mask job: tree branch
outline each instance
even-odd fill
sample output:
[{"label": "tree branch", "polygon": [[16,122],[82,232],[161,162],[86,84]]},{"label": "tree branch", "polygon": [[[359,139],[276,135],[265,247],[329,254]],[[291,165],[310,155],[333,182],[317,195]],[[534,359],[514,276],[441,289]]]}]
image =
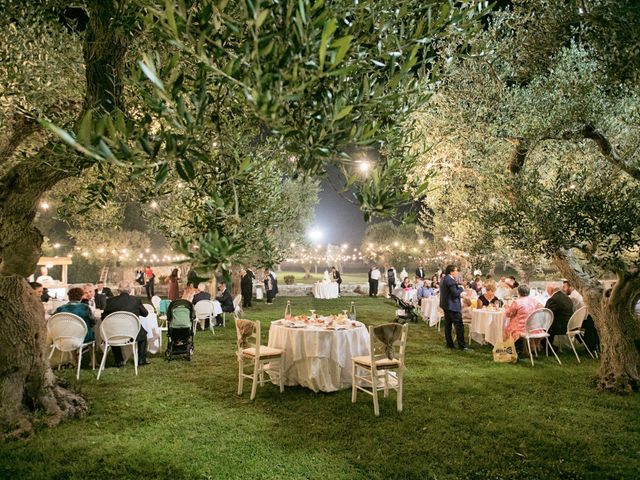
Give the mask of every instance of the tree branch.
[{"label": "tree branch", "polygon": [[513,140],[515,144],[516,148],[510,163],[509,165],[509,169],[512,175],[518,175],[524,166],[525,161],[531,146],[531,142],[527,139],[522,138],[518,138]]},{"label": "tree branch", "polygon": [[21,113],[16,112],[13,117],[12,128],[10,134],[0,141],[0,165],[5,164],[11,157],[22,143],[30,136],[39,129],[39,125],[36,120]]}]

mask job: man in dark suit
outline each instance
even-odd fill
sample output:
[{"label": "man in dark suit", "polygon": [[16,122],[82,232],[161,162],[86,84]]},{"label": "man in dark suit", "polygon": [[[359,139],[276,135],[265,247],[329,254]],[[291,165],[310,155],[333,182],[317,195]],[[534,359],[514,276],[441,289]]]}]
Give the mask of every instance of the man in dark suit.
[{"label": "man in dark suit", "polygon": [[[109,314],[122,311],[132,313],[139,317],[149,315],[139,298],[131,296],[132,287],[130,283],[126,282],[121,282],[118,287],[119,295],[107,299],[105,308],[101,317],[103,321]],[[142,325],[136,338],[137,343],[138,361],[138,366],[146,365],[149,363],[146,359],[147,341],[147,332]],[[121,347],[112,347],[114,358],[117,366],[120,367],[124,365]]]},{"label": "man in dark suit", "polygon": [[197,287],[198,289],[198,293],[196,293],[193,297],[192,304],[194,305],[200,301],[205,300],[211,300],[211,295],[210,293],[206,291],[206,284],[204,283],[199,283]]},{"label": "man in dark suit", "polygon": [[94,297],[95,305],[97,309],[104,310],[106,306],[106,302],[108,298],[112,298],[113,294],[110,288],[104,286],[104,281],[98,281],[96,284],[96,288],[94,292],[95,293]]},{"label": "man in dark suit", "polygon": [[455,325],[456,334],[459,349],[465,351],[471,351],[464,341],[464,328],[462,318],[462,309],[460,296],[464,289],[457,282],[455,278],[458,274],[458,268],[454,265],[448,265],[445,270],[445,274],[442,279],[440,285],[440,307],[444,310],[445,326],[445,336],[447,348],[455,348],[452,336],[452,325]]},{"label": "man in dark suit", "polygon": [[562,335],[566,334],[568,322],[573,313],[573,303],[568,295],[562,292],[560,284],[549,282],[546,287],[547,293],[549,297],[544,307],[553,312],[554,318],[553,322],[548,332],[550,336],[548,340],[552,347],[555,335]]},{"label": "man in dark suit", "polygon": [[243,299],[243,308],[247,308],[251,307],[253,284],[254,275],[250,270],[245,270],[243,267],[240,271],[241,278],[240,282],[242,299]]},{"label": "man in dark suit", "polygon": [[415,273],[415,277],[416,276],[418,280],[424,280],[425,276],[424,269],[420,266],[416,269]]},{"label": "man in dark suit", "polygon": [[331,270],[332,279],[338,284],[338,289],[340,295],[340,290],[342,281],[340,273],[337,269],[336,269],[334,265]]},{"label": "man in dark suit", "polygon": [[[232,313],[235,309],[232,298],[231,294],[227,288],[225,282],[220,282],[218,287],[219,295],[215,298],[220,304],[223,312]],[[216,316],[217,326],[223,325],[222,315],[219,314]]]}]

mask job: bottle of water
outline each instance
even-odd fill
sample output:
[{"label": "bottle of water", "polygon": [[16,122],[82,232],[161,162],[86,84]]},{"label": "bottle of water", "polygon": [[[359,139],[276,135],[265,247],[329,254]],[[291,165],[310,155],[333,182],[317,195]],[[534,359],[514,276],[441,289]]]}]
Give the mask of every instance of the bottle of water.
[{"label": "bottle of water", "polygon": [[348,317],[350,321],[356,321],[356,313],[355,302],[352,301],[351,304]]},{"label": "bottle of water", "polygon": [[291,305],[290,300],[287,300],[287,304],[285,309],[284,316],[285,320],[291,320],[292,318]]}]

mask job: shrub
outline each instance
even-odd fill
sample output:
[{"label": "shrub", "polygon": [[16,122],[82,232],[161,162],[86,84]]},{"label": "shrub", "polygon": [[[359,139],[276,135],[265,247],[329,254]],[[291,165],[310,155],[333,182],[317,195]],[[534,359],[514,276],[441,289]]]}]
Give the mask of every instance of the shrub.
[{"label": "shrub", "polygon": [[284,282],[286,285],[290,285],[294,284],[295,278],[295,276],[291,275],[286,275],[282,278],[284,278]]}]

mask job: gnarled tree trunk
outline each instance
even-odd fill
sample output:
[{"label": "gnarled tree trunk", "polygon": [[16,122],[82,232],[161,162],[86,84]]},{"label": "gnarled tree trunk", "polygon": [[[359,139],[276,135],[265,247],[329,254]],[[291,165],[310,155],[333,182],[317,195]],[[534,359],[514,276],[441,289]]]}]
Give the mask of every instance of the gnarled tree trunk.
[{"label": "gnarled tree trunk", "polygon": [[[67,389],[57,381],[49,365],[45,344],[46,336],[43,308],[24,278],[33,272],[41,252],[42,236],[33,223],[37,204],[41,196],[63,179],[80,173],[90,165],[86,162],[72,163],[58,153],[56,145],[48,145],[33,158],[20,161],[0,177],[0,379],[1,392],[0,431],[16,436],[28,435],[32,430],[36,410],[45,411],[48,424],[56,424],[65,418],[82,414],[87,411],[87,402],[83,397]],[[123,30],[117,1],[91,0],[86,2],[89,15],[89,22],[85,33],[83,53],[86,70],[87,89],[79,122],[87,111],[107,114],[123,107],[122,89],[125,67],[125,56],[132,34]]]},{"label": "gnarled tree trunk", "polygon": [[577,260],[568,251],[561,251],[554,257],[554,262],[563,276],[576,284],[582,293],[599,335],[601,355],[597,381],[598,390],[619,393],[631,393],[640,389],[640,352],[637,347],[640,340],[640,321],[635,317],[634,306],[640,296],[640,277],[636,274],[618,272],[618,279],[609,298],[605,297],[603,284],[583,270]]}]

